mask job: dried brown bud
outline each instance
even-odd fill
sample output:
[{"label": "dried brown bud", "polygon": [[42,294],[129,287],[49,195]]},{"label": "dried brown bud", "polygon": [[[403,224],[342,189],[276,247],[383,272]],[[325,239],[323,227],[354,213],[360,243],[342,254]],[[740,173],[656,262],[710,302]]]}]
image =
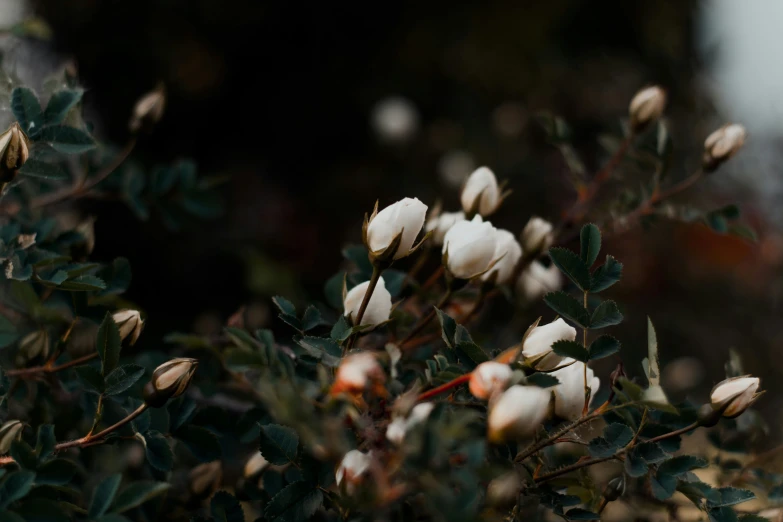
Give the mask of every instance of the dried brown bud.
[{"label": "dried brown bud", "polygon": [[146,94],[137,101],[129,125],[131,132],[136,133],[143,130],[148,131],[162,119],[165,106],[165,89],[161,83],[156,89]]},{"label": "dried brown bud", "polygon": [[16,177],[18,170],[22,167],[29,157],[29,140],[17,122],[14,122],[7,130],[0,135],[0,183],[6,183],[11,181]]},{"label": "dried brown bud", "polygon": [[198,361],[190,358],[175,358],[159,366],[153,373],[151,380],[145,386],[143,392],[145,403],[152,407],[161,407],[170,399],[174,398],[180,395],[187,389],[198,365]]},{"label": "dried brown bud", "polygon": [[125,339],[128,338],[130,345],[134,345],[138,339],[143,328],[144,324],[139,312],[135,310],[126,309],[115,312],[112,317],[118,327],[121,339]]},{"label": "dried brown bud", "polygon": [[20,438],[24,426],[20,420],[12,420],[7,422],[0,427],[0,455],[8,453],[12,443]]}]

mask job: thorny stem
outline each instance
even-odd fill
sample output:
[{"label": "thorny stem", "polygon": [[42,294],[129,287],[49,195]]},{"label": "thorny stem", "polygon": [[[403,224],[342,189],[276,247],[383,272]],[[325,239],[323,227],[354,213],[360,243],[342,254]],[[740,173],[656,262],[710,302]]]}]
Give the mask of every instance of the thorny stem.
[{"label": "thorny stem", "polygon": [[452,294],[451,285],[449,285],[446,291],[439,301],[425,317],[418,322],[408,334],[399,344],[400,347],[404,345],[424,329],[436,316],[436,309],[439,309],[446,305],[450,299]]},{"label": "thorny stem", "polygon": [[83,438],[57,444],[55,447],[55,452],[57,452],[74,447],[81,446],[88,444],[95,443],[101,439],[132,421],[144,412],[148,407],[146,403],[144,403],[131,413],[121,420],[96,434],[89,434]]},{"label": "thorny stem", "polygon": [[[367,290],[361,303],[359,309],[353,322],[356,325],[360,325],[370,301],[373,293],[380,279],[383,270],[374,264],[372,273]],[[354,334],[349,340],[346,345],[346,352],[350,349],[355,341],[357,334]]]}]

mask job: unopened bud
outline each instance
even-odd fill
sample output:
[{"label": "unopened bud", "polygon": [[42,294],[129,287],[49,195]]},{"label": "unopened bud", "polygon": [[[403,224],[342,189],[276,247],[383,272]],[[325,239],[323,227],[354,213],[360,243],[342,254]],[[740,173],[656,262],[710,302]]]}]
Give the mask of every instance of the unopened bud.
[{"label": "unopened bud", "polygon": [[363,482],[372,462],[372,458],[370,454],[364,453],[358,450],[350,450],[344,457],[335,474],[336,486],[341,487],[344,481],[346,490],[349,494],[354,492],[357,487]]},{"label": "unopened bud", "polygon": [[721,164],[729,159],[739,151],[743,145],[747,134],[745,129],[742,125],[736,124],[726,124],[708,136],[704,144],[703,169],[707,172],[712,172]]},{"label": "unopened bud", "polygon": [[16,176],[19,170],[27,160],[29,156],[29,140],[17,122],[14,122],[7,130],[0,135],[0,183],[6,183],[12,181]]},{"label": "unopened bud", "polygon": [[520,243],[526,255],[535,257],[539,254],[548,250],[554,241],[553,230],[553,225],[549,222],[539,217],[533,216],[528,222],[523,230]]},{"label": "unopened bud", "polygon": [[666,102],[666,93],[660,86],[652,86],[641,90],[633,98],[629,106],[629,114],[631,122],[631,127],[634,132],[640,132],[652,122],[660,118],[665,108]]},{"label": "unopened bud", "polygon": [[138,100],[134,108],[132,116],[129,125],[131,132],[137,133],[142,130],[151,130],[153,126],[161,120],[165,106],[165,90],[163,85],[159,85],[156,89],[146,94]]},{"label": "unopened bud", "polygon": [[220,460],[202,464],[193,468],[189,474],[189,486],[191,491],[195,496],[203,498],[207,497],[213,493],[220,485],[222,478],[222,469]]},{"label": "unopened bud", "polygon": [[486,400],[497,393],[503,392],[510,382],[513,372],[508,364],[504,364],[492,361],[488,361],[480,364],[474,369],[470,376],[469,387],[470,392],[477,398]]},{"label": "unopened bud", "polygon": [[385,395],[384,383],[386,376],[376,358],[371,352],[360,352],[345,357],[338,368],[335,379],[330,392],[333,396],[343,393],[359,397],[367,388],[377,395]]},{"label": "unopened bud", "polygon": [[144,387],[143,394],[146,404],[152,407],[161,407],[170,399],[174,398],[182,394],[186,390],[190,383],[197,367],[199,361],[189,358],[176,358],[161,365],[154,371],[151,380]]},{"label": "unopened bud", "polygon": [[138,339],[143,328],[144,322],[141,317],[140,313],[136,310],[126,309],[115,312],[112,317],[118,327],[121,340],[128,338],[130,345],[134,345]]},{"label": "unopened bud", "polygon": [[603,495],[606,501],[614,501],[621,497],[625,493],[626,483],[623,475],[619,475],[621,476],[616,477],[609,481],[603,491]]},{"label": "unopened bud", "polygon": [[760,379],[755,377],[745,376],[727,379],[716,385],[711,392],[710,397],[711,406],[715,410],[721,412],[722,416],[729,418],[734,418],[740,415],[751,405],[756,401],[761,394],[757,392],[760,384]]},{"label": "unopened bud", "polygon": [[19,350],[17,353],[18,357],[26,362],[32,360],[40,355],[46,358],[49,353],[49,348],[50,340],[48,332],[45,330],[37,330],[26,335],[19,343]]},{"label": "unopened bud", "polygon": [[249,479],[263,472],[270,464],[264,456],[260,452],[256,452],[246,462],[244,469],[244,477]]},{"label": "unopened bud", "polygon": [[24,426],[20,420],[12,420],[7,422],[0,427],[0,455],[8,453],[13,442],[20,439],[22,431]]}]

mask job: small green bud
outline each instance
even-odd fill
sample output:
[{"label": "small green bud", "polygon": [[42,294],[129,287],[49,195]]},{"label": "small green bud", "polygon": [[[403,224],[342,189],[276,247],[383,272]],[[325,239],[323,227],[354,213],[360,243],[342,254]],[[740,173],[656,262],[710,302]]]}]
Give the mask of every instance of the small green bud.
[{"label": "small green bud", "polygon": [[143,394],[146,404],[152,407],[162,407],[167,401],[180,395],[187,389],[198,365],[198,360],[189,358],[175,358],[159,366],[153,373],[151,380],[144,387]]}]

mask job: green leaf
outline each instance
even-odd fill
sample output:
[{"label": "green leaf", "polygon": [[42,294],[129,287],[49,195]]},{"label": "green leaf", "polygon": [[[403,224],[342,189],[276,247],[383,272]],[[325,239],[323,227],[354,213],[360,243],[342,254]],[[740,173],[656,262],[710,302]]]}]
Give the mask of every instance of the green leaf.
[{"label": "green leaf", "polygon": [[97,349],[102,362],[102,374],[105,378],[118,366],[121,347],[121,341],[117,324],[114,321],[111,314],[107,312],[98,330],[97,339]]},{"label": "green leaf", "polygon": [[614,301],[610,300],[602,302],[594,311],[591,318],[589,327],[592,329],[598,329],[619,324],[623,319],[623,317]]},{"label": "green leaf", "polygon": [[284,465],[295,461],[297,456],[299,440],[298,434],[291,428],[284,426],[272,424],[261,426],[259,441],[259,449],[263,456],[273,465]]},{"label": "green leaf", "polygon": [[281,314],[296,316],[296,309],[294,305],[289,301],[283,297],[279,296],[274,296],[272,300],[279,310]]},{"label": "green leaf", "polygon": [[4,510],[0,510],[0,522],[26,522],[26,520],[20,515],[16,513],[9,511]]},{"label": "green leaf", "polygon": [[165,492],[170,488],[170,484],[165,482],[141,481],[136,481],[127,486],[116,498],[110,510],[115,513],[121,513],[130,509],[141,505],[147,501]]},{"label": "green leaf", "polygon": [[327,304],[334,309],[339,311],[343,311],[343,288],[346,276],[346,272],[339,272],[326,281],[324,288],[324,293]]},{"label": "green leaf", "polygon": [[39,134],[38,140],[49,143],[53,148],[59,152],[67,154],[80,154],[89,150],[93,149],[96,145],[92,137],[83,130],[61,125],[56,125],[43,128]]},{"label": "green leaf", "polygon": [[534,373],[534,374],[527,376],[527,384],[543,388],[549,388],[557,385],[561,382],[557,378],[549,374],[545,373]]},{"label": "green leaf", "polygon": [[627,475],[635,478],[643,476],[648,472],[648,465],[641,456],[632,449],[626,456],[626,459],[624,464],[624,468]]},{"label": "green leaf", "polygon": [[0,315],[0,348],[4,348],[14,343],[18,337],[17,331],[15,325],[8,319],[4,316]]},{"label": "green leaf", "polygon": [[590,317],[588,311],[573,297],[561,291],[548,293],[544,297],[545,303],[558,314],[584,328],[589,327],[590,321]]},{"label": "green leaf", "polygon": [[305,336],[296,340],[297,344],[306,350],[308,354],[328,367],[336,368],[341,363],[341,348],[334,339]]},{"label": "green leaf", "polygon": [[356,266],[364,280],[368,280],[372,274],[373,268],[368,256],[368,252],[365,246],[361,245],[348,245],[343,249],[342,254],[345,259],[351,262]]},{"label": "green leaf", "polygon": [[665,474],[658,471],[656,474],[650,477],[651,490],[654,497],[659,500],[667,500],[676,492],[677,480],[674,476]]},{"label": "green leaf", "polygon": [[565,513],[566,518],[573,520],[600,520],[600,515],[591,511],[580,508],[573,508]]},{"label": "green leaf", "polygon": [[20,470],[8,474],[4,481],[0,490],[0,507],[5,508],[14,502],[26,496],[32,487],[36,476],[35,472],[26,470]]},{"label": "green leaf", "polygon": [[648,329],[647,343],[648,345],[648,360],[646,371],[650,386],[658,386],[660,383],[660,376],[658,352],[658,345],[656,332],[652,322],[648,315],[647,321]]},{"label": "green leaf", "polygon": [[210,462],[221,458],[222,452],[218,438],[214,433],[203,427],[192,425],[184,425],[174,433],[175,437],[188,447],[188,448],[199,461],[204,462]]},{"label": "green leaf", "polygon": [[323,501],[323,493],[308,481],[298,481],[290,484],[285,487],[266,504],[264,515],[270,520],[275,520],[279,519],[288,522],[303,522],[309,519],[321,505]]},{"label": "green leaf", "polygon": [[581,362],[586,362],[589,358],[589,354],[581,344],[577,342],[568,340],[558,340],[552,344],[552,349],[554,353],[562,357],[569,357]]},{"label": "green leaf", "polygon": [[598,256],[601,246],[601,235],[600,231],[596,225],[590,223],[583,226],[580,233],[580,256],[583,262],[589,267],[593,265]]},{"label": "green leaf", "polygon": [[36,485],[47,485],[62,486],[69,483],[77,471],[77,467],[75,463],[69,460],[60,458],[50,460],[46,462],[37,469],[35,481]]},{"label": "green leaf", "polygon": [[43,115],[45,124],[50,125],[59,124],[64,121],[69,111],[81,100],[83,92],[79,90],[73,90],[66,89],[55,92],[50,98]]},{"label": "green leaf", "polygon": [[738,514],[728,507],[718,507],[709,509],[708,513],[710,522],[739,522]]},{"label": "green leaf", "polygon": [[69,178],[68,174],[60,167],[61,166],[34,159],[28,159],[19,170],[18,173],[21,175],[34,178],[50,180],[64,180]]},{"label": "green leaf", "polygon": [[38,427],[37,436],[36,451],[40,459],[44,459],[52,454],[56,443],[56,438],[54,432],[54,425],[48,424],[43,424]]},{"label": "green leaf", "polygon": [[244,512],[238,500],[232,495],[225,491],[218,491],[213,496],[210,503],[210,511],[212,516],[216,522],[244,522]]},{"label": "green leaf", "polygon": [[320,312],[315,306],[311,305],[306,308],[301,320],[302,330],[306,332],[320,326],[328,324],[322,317]]},{"label": "green leaf", "polygon": [[62,503],[44,498],[36,497],[27,497],[16,511],[27,522],[68,522],[73,519],[64,511]]},{"label": "green leaf", "polygon": [[175,432],[181,427],[187,423],[193,416],[196,410],[196,402],[184,396],[180,396],[180,397],[169,402],[167,408],[170,420],[170,429],[173,434]]},{"label": "green leaf", "polygon": [[620,350],[620,341],[613,337],[608,335],[601,335],[592,342],[589,349],[589,360],[598,360],[612,355],[616,353]]},{"label": "green leaf", "polygon": [[695,481],[691,482],[686,482],[680,481],[677,486],[677,490],[682,493],[698,507],[701,508],[701,499],[705,499],[708,501],[720,501],[720,493],[714,488],[702,482]]},{"label": "green leaf", "polygon": [[341,315],[331,330],[330,337],[339,343],[341,343],[349,338],[353,330],[351,327],[345,317]]},{"label": "green leaf", "polygon": [[582,259],[575,253],[565,248],[557,247],[549,249],[550,257],[555,265],[578,287],[583,291],[590,290],[591,282],[590,273],[588,267]]},{"label": "green leaf", "polygon": [[617,261],[614,257],[607,255],[605,263],[596,269],[591,280],[590,292],[597,293],[602,291],[612,286],[619,281],[622,275],[623,264]]},{"label": "green leaf", "polygon": [[173,466],[174,455],[167,438],[157,431],[151,430],[144,435],[147,460],[153,468],[162,471],[170,471]]},{"label": "green leaf", "polygon": [[612,423],[607,425],[601,437],[598,437],[590,441],[588,448],[589,453],[594,457],[599,458],[604,458],[613,455],[620,449],[624,448],[633,439],[634,433],[629,427],[619,423]]},{"label": "green leaf", "polygon": [[93,366],[89,365],[84,365],[73,368],[79,380],[87,387],[91,390],[99,394],[103,393],[104,387],[104,380],[99,370]]},{"label": "green leaf", "polygon": [[124,392],[134,385],[145,373],[145,369],[139,365],[131,364],[127,364],[116,368],[107,376],[105,381],[106,387],[104,393],[109,396],[119,394]]},{"label": "green leaf", "polygon": [[22,469],[31,470],[35,470],[38,465],[38,459],[30,445],[22,440],[17,440],[12,443],[10,450],[10,454]]},{"label": "green leaf", "polygon": [[11,94],[11,110],[18,121],[20,126],[25,133],[32,137],[38,134],[43,124],[43,112],[37,97],[30,88],[22,87],[15,87]]},{"label": "green leaf", "polygon": [[67,280],[59,285],[61,290],[76,291],[92,291],[103,290],[107,287],[104,281],[94,275],[84,274]]},{"label": "green leaf", "polygon": [[441,334],[444,341],[449,348],[454,348],[457,325],[456,321],[444,312],[436,307],[435,310],[441,326]]},{"label": "green leaf", "polygon": [[705,459],[689,455],[681,455],[670,459],[662,463],[658,468],[659,472],[677,476],[693,470],[707,467],[709,463]]},{"label": "green leaf", "polygon": [[754,493],[749,490],[730,487],[717,488],[718,495],[720,495],[719,500],[713,502],[708,500],[708,507],[714,508],[730,506],[742,503],[756,498]]}]

